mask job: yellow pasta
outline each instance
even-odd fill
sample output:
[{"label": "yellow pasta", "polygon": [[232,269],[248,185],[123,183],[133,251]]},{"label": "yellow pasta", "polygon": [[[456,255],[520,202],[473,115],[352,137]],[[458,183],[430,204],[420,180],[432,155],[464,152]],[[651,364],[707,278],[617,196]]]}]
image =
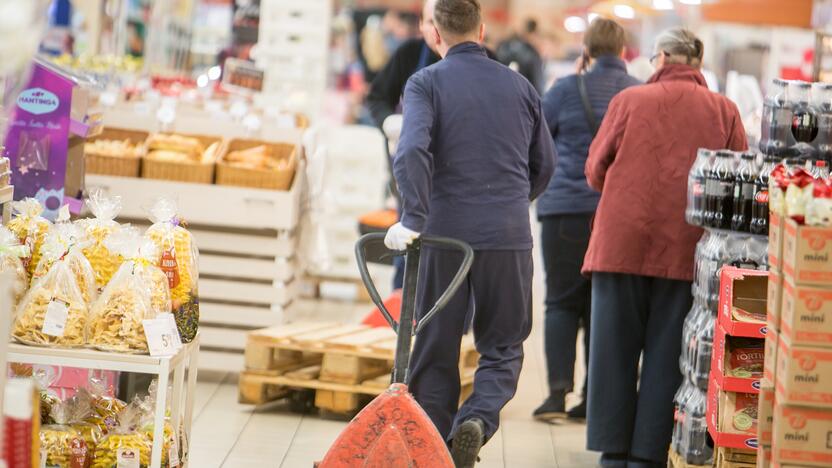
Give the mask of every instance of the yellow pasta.
[{"label": "yellow pasta", "polygon": [[83,437],[77,430],[72,427],[63,425],[49,425],[41,428],[40,433],[40,438],[41,452],[46,458],[44,466],[62,468],[70,468],[87,466],[92,454],[92,449],[88,448]]},{"label": "yellow pasta", "polygon": [[47,234],[50,229],[51,223],[41,216],[43,208],[37,200],[32,198],[28,198],[12,204],[12,208],[15,215],[12,220],[8,223],[8,228],[17,236],[21,243],[29,248],[30,255],[24,263],[30,276],[34,274],[35,269],[39,263],[41,258],[41,250]]},{"label": "yellow pasta", "polygon": [[82,241],[84,254],[91,264],[96,274],[96,284],[99,289],[104,289],[123,261],[123,257],[117,252],[111,250],[109,244],[110,238],[121,230],[121,226],[114,220],[121,210],[121,197],[109,197],[99,190],[93,190],[86,202],[94,217],[79,223],[83,233]]},{"label": "yellow pasta", "polygon": [[89,344],[99,349],[107,351],[130,353],[137,353],[148,352],[147,344],[143,329],[142,322],[145,318],[151,318],[149,302],[140,289],[132,288],[130,281],[118,286],[112,290],[108,289],[92,307],[90,325]]},{"label": "yellow pasta", "polygon": [[[87,318],[87,311],[76,285],[76,295],[68,294],[56,288],[50,283],[41,281],[32,288],[19,305],[12,334],[15,339],[22,343],[40,346],[82,347],[85,343],[85,330]],[[49,304],[54,301],[62,303],[67,306],[67,317],[62,336],[49,335],[43,331],[46,313]]]},{"label": "yellow pasta", "polygon": [[116,468],[118,465],[118,454],[120,449],[131,449],[139,453],[140,468],[146,468],[150,463],[150,456],[152,448],[152,443],[144,434],[138,433],[128,433],[126,434],[114,433],[106,436],[99,442],[95,449],[91,468]]}]

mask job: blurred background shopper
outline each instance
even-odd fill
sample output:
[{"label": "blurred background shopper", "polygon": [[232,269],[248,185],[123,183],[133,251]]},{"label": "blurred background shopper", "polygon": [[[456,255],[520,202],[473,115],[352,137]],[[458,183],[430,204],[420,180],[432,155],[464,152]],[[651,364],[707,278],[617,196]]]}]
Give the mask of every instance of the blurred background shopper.
[{"label": "blurred background shopper", "polygon": [[[698,148],[746,150],[746,135],[736,106],[726,98],[708,90],[701,71],[704,44],[688,30],[677,28],[663,32],[657,39],[652,60],[658,70],[645,85],[626,89],[613,99],[589,152],[586,174],[589,185],[602,193],[582,271],[592,274],[592,320],[590,353],[587,448],[601,452],[601,466],[665,467],[673,420],[673,397],[681,381],[679,362],[681,332],[684,318],[692,303],[691,286],[695,245],[703,231],[685,223],[686,179]],[[639,358],[644,353],[639,382]]]},{"label": "blurred background shopper", "polygon": [[[625,30],[613,20],[598,18],[591,23],[584,37],[584,69],[580,74],[563,77],[545,94],[543,103],[545,115],[560,161],[546,191],[538,202],[538,217],[542,227],[541,240],[546,278],[545,346],[550,396],[534,412],[535,419],[544,420],[566,417],[565,398],[573,389],[577,334],[580,326],[584,327],[585,357],[589,354],[590,304],[591,289],[589,278],[580,275],[589,240],[592,218],[601,195],[588,186],[584,172],[589,147],[611,99],[622,90],[639,82],[628,74],[622,57],[625,44]],[[570,418],[586,418],[586,386],[585,382],[579,404],[568,412]]]}]

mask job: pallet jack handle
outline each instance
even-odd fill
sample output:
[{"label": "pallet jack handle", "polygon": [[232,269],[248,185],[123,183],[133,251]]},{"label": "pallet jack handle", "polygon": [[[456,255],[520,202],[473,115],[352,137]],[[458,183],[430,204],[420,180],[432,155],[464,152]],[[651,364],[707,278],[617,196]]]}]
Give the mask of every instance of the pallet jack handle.
[{"label": "pallet jack handle", "polygon": [[[361,278],[372,300],[397,335],[397,344],[392,379],[392,383],[406,383],[412,337],[418,334],[447,304],[465,280],[474,258],[474,251],[467,243],[454,239],[435,236],[423,235],[413,241],[405,252],[392,252],[396,255],[405,255],[405,270],[400,321],[396,321],[386,308],[369,273],[365,253],[366,246],[373,243],[383,243],[386,233],[371,233],[363,236],[358,240],[355,249],[356,258]],[[449,249],[462,252],[463,256],[461,265],[447,288],[432,307],[420,320],[414,321],[417,284],[421,251],[423,245]]]}]

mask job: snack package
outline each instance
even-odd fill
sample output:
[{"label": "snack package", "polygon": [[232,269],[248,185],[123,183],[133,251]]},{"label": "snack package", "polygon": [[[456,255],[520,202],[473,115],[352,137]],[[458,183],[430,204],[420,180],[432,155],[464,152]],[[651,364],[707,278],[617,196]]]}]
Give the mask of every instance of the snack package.
[{"label": "snack package", "polygon": [[82,231],[83,254],[90,263],[95,274],[96,285],[100,291],[106,286],[123,261],[123,257],[119,253],[111,251],[108,247],[108,242],[111,236],[121,230],[121,225],[114,220],[121,210],[121,197],[108,197],[100,190],[93,190],[86,202],[94,218],[80,221],[79,226]]},{"label": "snack package", "polygon": [[764,352],[764,341],[760,339],[744,338],[732,337],[728,343],[729,359],[728,365],[726,371],[729,376],[741,378],[761,378],[763,374]]},{"label": "snack package", "polygon": [[0,226],[0,273],[5,272],[11,272],[14,276],[13,292],[14,296],[14,305],[18,304],[27,290],[29,282],[27,272],[23,260],[29,258],[30,254],[29,249],[25,246],[20,244],[19,240],[11,231],[4,227]]},{"label": "snack package", "polygon": [[115,274],[91,309],[88,334],[89,344],[101,350],[128,353],[147,353],[148,349],[142,321],[155,318],[159,313],[166,313],[171,307],[170,295],[165,276],[155,264],[158,260],[158,250],[155,244],[145,240],[133,229],[114,237],[110,247],[113,251],[120,252],[126,260]]},{"label": "snack package", "polygon": [[832,226],[832,181],[816,179],[813,184],[813,188],[812,199],[810,200],[806,210],[806,225],[825,227]]},{"label": "snack package", "polygon": [[805,221],[806,209],[812,196],[814,185],[814,179],[812,175],[802,168],[798,168],[790,173],[789,182],[785,192],[785,214],[802,225]]},{"label": "snack package", "polygon": [[70,223],[68,207],[64,206],[61,210],[55,225],[48,235],[43,245],[41,259],[32,276],[33,284],[45,275],[58,260],[66,263],[75,277],[76,281],[85,303],[89,306],[98,296],[95,280],[95,273],[90,263],[84,255],[78,227]]},{"label": "snack package", "polygon": [[[85,468],[89,466],[93,449],[81,433],[71,425],[73,418],[83,416],[83,412],[89,412],[89,401],[74,398],[60,403],[52,407],[51,416],[54,424],[41,427],[40,432],[41,455],[46,459],[42,460],[43,466],[63,468]],[[89,440],[94,444],[95,440],[92,436]]]},{"label": "snack package", "polygon": [[84,421],[95,425],[105,434],[117,426],[118,420],[118,415],[126,408],[127,404],[120,400],[106,395],[105,386],[103,381],[95,379],[90,379],[91,399],[91,407],[93,411]]},{"label": "snack package", "polygon": [[26,198],[26,199],[12,203],[13,216],[12,220],[8,223],[8,227],[24,246],[28,247],[30,256],[24,260],[24,265],[27,269],[28,274],[31,276],[40,261],[42,247],[51,224],[48,220],[41,216],[43,208],[37,200],[33,198]]},{"label": "snack package", "polygon": [[145,468],[149,466],[152,447],[152,442],[142,433],[138,431],[143,416],[141,402],[137,399],[125,407],[118,415],[118,424],[105,436],[99,442],[96,447],[91,468],[105,468],[136,467]]},{"label": "snack package", "polygon": [[149,239],[158,247],[161,255],[158,265],[167,277],[171,293],[172,309],[183,344],[192,341],[198,332],[199,312],[198,285],[198,251],[191,235],[179,222],[176,216],[176,203],[169,199],[158,198],[151,210],[151,220],[154,224],[149,227],[145,235]]},{"label": "snack package", "polygon": [[723,404],[721,408],[725,410],[722,432],[741,434],[756,435],[757,431],[758,415],[758,395],[754,394],[726,392],[723,396]]},{"label": "snack package", "polygon": [[36,281],[17,307],[15,322],[12,333],[13,337],[21,343],[40,346],[79,347],[85,345],[85,329],[87,324],[88,308],[78,284],[77,279],[70,266],[70,262],[65,258],[55,261],[44,276]]}]

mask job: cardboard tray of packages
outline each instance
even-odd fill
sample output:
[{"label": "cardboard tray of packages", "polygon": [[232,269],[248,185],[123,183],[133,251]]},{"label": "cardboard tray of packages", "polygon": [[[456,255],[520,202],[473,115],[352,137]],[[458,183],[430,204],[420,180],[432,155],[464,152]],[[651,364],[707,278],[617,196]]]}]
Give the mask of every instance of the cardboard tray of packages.
[{"label": "cardboard tray of packages", "polygon": [[782,303],[780,311],[780,333],[794,345],[801,345],[823,347],[832,347],[832,287],[823,287],[794,284],[791,278],[786,277],[783,284]]},{"label": "cardboard tray of packages", "polygon": [[[731,413],[729,406],[739,398],[751,400],[756,399],[757,395],[723,391],[712,371],[708,389],[707,414],[708,431],[712,438],[715,446],[742,449],[758,449],[757,422],[752,416],[750,422],[747,417],[742,422],[747,423],[751,422],[746,431],[739,431],[732,426],[735,415]],[[731,419],[732,425],[729,425],[729,415]],[[755,406],[758,406],[758,402],[754,401]]]},{"label": "cardboard tray of packages", "polygon": [[769,275],[767,293],[767,309],[766,313],[768,326],[780,331],[781,312],[783,291],[783,275],[779,271],[771,269]]},{"label": "cardboard tray of packages", "polygon": [[[724,391],[746,393],[759,393],[761,385],[762,375],[758,377],[738,377],[729,375],[726,371],[730,367],[729,336],[720,324],[716,322],[712,353],[711,376]],[[762,364],[763,358],[763,347],[759,351],[759,356],[753,356],[753,358],[759,358]]]},{"label": "cardboard tray of packages", "polygon": [[832,466],[832,411],[806,407],[783,405],[778,401],[775,407],[772,447],[772,453],[774,462],[772,466],[810,466],[827,467]]},{"label": "cardboard tray of packages", "polygon": [[795,284],[827,286],[832,283],[832,231],[831,227],[816,227],[800,225],[791,219],[787,219],[784,224],[782,270],[785,276],[790,276]]},{"label": "cardboard tray of packages", "polygon": [[784,218],[780,215],[774,212],[770,213],[769,228],[769,235],[768,254],[769,268],[772,270],[782,270],[784,223]]},{"label": "cardboard tray of packages", "polygon": [[764,383],[768,383],[773,386],[775,382],[777,363],[777,357],[779,346],[779,334],[776,329],[769,327],[765,338],[764,373],[763,377]]},{"label": "cardboard tray of packages", "polygon": [[757,426],[758,432],[758,440],[760,447],[770,447],[772,442],[773,418],[774,409],[775,391],[773,383],[769,383],[764,381],[760,389],[758,404],[758,422]]},{"label": "cardboard tray of packages", "polygon": [[805,405],[832,409],[832,349],[828,349],[793,345],[784,336],[780,335],[775,379],[778,403]]},{"label": "cardboard tray of packages", "polygon": [[760,320],[741,321],[736,317],[749,317],[753,315],[765,317],[767,306],[768,272],[764,271],[743,269],[725,266],[721,269],[720,278],[719,316],[718,321],[729,336],[753,338],[765,338],[767,327],[767,322]]}]

